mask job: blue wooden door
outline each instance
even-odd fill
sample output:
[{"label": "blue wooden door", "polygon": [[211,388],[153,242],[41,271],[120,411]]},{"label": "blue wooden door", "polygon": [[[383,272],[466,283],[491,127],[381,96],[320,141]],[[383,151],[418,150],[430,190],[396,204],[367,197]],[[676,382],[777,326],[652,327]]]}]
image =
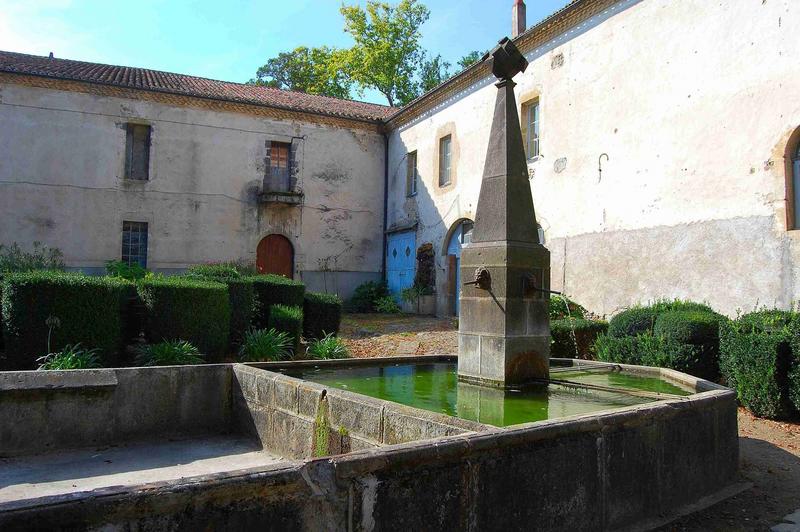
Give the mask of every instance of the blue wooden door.
[{"label": "blue wooden door", "polygon": [[387,280],[390,293],[395,296],[398,300],[403,289],[411,287],[414,281],[416,259],[415,232],[411,231],[396,233],[389,235],[388,239],[387,254]]},{"label": "blue wooden door", "polygon": [[455,230],[452,235],[448,244],[447,254],[453,258],[450,263],[450,267],[454,269],[451,279],[454,279],[454,286],[451,287],[451,298],[453,298],[455,315],[458,316],[460,311],[460,291],[461,287],[460,270],[460,259],[463,245],[467,244],[471,241],[471,236],[473,223],[467,220],[461,223]]}]

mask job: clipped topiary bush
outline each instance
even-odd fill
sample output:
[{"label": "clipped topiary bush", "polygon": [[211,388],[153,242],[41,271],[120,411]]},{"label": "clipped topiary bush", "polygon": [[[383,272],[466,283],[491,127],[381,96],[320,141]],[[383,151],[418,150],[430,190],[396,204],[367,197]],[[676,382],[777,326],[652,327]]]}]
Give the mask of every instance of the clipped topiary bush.
[{"label": "clipped topiary bush", "polygon": [[338,296],[331,294],[307,292],[304,297],[303,314],[303,334],[306,339],[320,339],[329,334],[335,336],[338,334],[341,322],[342,306],[342,301]]},{"label": "clipped topiary bush", "polygon": [[230,308],[227,285],[220,283],[182,277],[164,277],[144,280],[138,286],[139,295],[146,309],[145,330],[149,343],[159,343],[164,341],[185,340],[198,348],[201,353],[209,355],[212,359],[227,352],[230,328]]},{"label": "clipped topiary bush", "polygon": [[602,334],[597,337],[595,344],[596,359],[605,362],[625,364],[642,365],[642,360],[640,342],[640,337],[626,336],[617,337],[610,334]]},{"label": "clipped topiary bush", "polygon": [[299,307],[303,306],[305,290],[304,284],[281,276],[269,274],[245,277],[253,282],[257,304],[253,321],[255,328],[267,328],[269,324],[270,307],[277,305]]},{"label": "clipped topiary bush", "polygon": [[582,319],[559,319],[551,321],[550,325],[552,341],[551,346],[551,356],[558,358],[576,358],[576,342],[577,344],[577,359],[595,360],[595,342],[598,336],[606,332],[609,325],[603,321],[593,321]]},{"label": "clipped topiary bush", "polygon": [[213,279],[222,282],[231,279],[238,279],[242,277],[240,273],[232,266],[225,264],[210,263],[208,264],[202,264],[191,266],[187,269],[187,274],[191,276],[196,276]]},{"label": "clipped topiary bush", "polygon": [[274,329],[278,331],[287,333],[291,338],[293,347],[293,353],[298,353],[299,345],[303,327],[303,311],[301,307],[297,306],[275,305],[271,307],[269,322],[269,328]]},{"label": "clipped topiary bush", "polygon": [[656,361],[667,360],[667,367],[711,381],[719,381],[719,324],[727,319],[713,311],[697,310],[671,310],[658,315],[654,327],[654,336],[663,340],[661,355],[649,361],[649,365],[665,365]]},{"label": "clipped topiary bush", "polygon": [[637,306],[623,311],[613,317],[609,322],[608,334],[612,337],[617,338],[635,336],[639,334],[652,331],[658,314],[656,310],[650,307],[641,307]]},{"label": "clipped topiary bush", "polygon": [[236,269],[226,264],[204,264],[190,267],[186,277],[194,279],[224,283],[228,289],[230,316],[230,333],[229,342],[232,351],[236,351],[246,332],[252,325],[257,307],[254,283],[251,277],[242,277]]},{"label": "clipped topiary bush", "polygon": [[797,349],[798,315],[792,312],[776,310],[747,313],[736,320],[722,324],[720,335],[720,369],[729,386],[735,389],[740,403],[758,416],[773,419],[785,419],[796,412],[796,406],[792,404],[793,386],[790,378],[800,363]]},{"label": "clipped topiary bush", "polygon": [[50,352],[59,351],[69,344],[81,344],[88,349],[97,349],[104,366],[110,367],[116,365],[123,346],[123,331],[122,310],[132,284],[122,279],[47,271],[5,274],[2,283],[2,309],[6,356],[5,369],[33,369],[37,368],[36,359],[48,353],[48,334],[50,338]]}]

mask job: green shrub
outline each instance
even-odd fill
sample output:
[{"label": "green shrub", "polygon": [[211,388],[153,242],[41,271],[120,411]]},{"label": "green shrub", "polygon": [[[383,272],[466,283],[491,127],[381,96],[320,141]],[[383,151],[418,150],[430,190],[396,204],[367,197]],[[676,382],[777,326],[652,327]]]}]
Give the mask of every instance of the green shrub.
[{"label": "green shrub", "polygon": [[226,285],[228,289],[230,316],[230,328],[229,345],[234,352],[240,344],[245,333],[252,325],[257,308],[255,289],[252,279],[247,277],[242,277],[232,266],[218,264],[191,266],[185,277],[195,279],[220,282]]},{"label": "green shrub", "polygon": [[330,334],[334,336],[338,334],[341,322],[342,306],[342,301],[338,296],[331,294],[307,292],[304,297],[303,312],[303,334],[306,339],[318,339]]},{"label": "green shrub", "polygon": [[198,276],[224,282],[228,280],[241,278],[241,274],[233,267],[226,264],[210,263],[208,264],[203,264],[190,266],[187,271],[187,274],[191,276]]},{"label": "green shrub", "polygon": [[150,343],[175,340],[186,340],[212,358],[227,352],[230,327],[230,307],[227,288],[225,284],[182,277],[164,277],[144,280],[139,283],[138,291],[146,310],[145,333]]},{"label": "green shrub", "polygon": [[376,302],[388,296],[389,296],[388,285],[384,282],[369,281],[357,287],[347,305],[349,311],[359,313],[376,312]]},{"label": "green shrub", "polygon": [[652,331],[657,317],[658,313],[655,309],[648,307],[642,307],[636,306],[621,312],[613,317],[609,322],[608,334],[613,337],[618,338],[635,336],[639,334]]},{"label": "green shrub", "polygon": [[382,297],[375,301],[375,311],[379,313],[392,314],[396,314],[401,312],[400,308],[392,296],[386,296]]},{"label": "green shrub", "polygon": [[64,270],[63,253],[57,248],[51,248],[37,241],[33,243],[33,250],[30,252],[23,251],[16,242],[9,245],[4,245],[0,244],[0,272],[24,272],[40,270]]},{"label": "green shrub", "polygon": [[157,366],[188,365],[199,364],[203,363],[203,356],[199,353],[198,349],[189,342],[181,340],[172,340],[144,346],[140,349],[136,359],[137,366]]},{"label": "green shrub", "polygon": [[241,346],[239,352],[240,361],[247,362],[274,361],[287,360],[291,355],[292,339],[288,333],[277,331],[276,329],[250,330],[246,332]]},{"label": "green shrub", "polygon": [[229,296],[230,316],[230,342],[231,346],[239,346],[247,330],[251,327],[256,307],[256,298],[254,284],[248,279],[238,278],[240,279],[230,279],[226,281]]},{"label": "green shrub", "polygon": [[140,280],[146,277],[149,271],[137,263],[129,264],[119,260],[111,260],[106,262],[106,271],[109,276],[116,277],[132,281]]},{"label": "green shrub", "polygon": [[[654,326],[654,336],[663,339],[663,355],[669,362],[667,367],[711,381],[719,381],[719,326],[726,318],[712,311],[702,310],[670,310],[659,315]],[[650,365],[663,365],[652,363],[652,359]]]},{"label": "green shrub", "polygon": [[[566,304],[565,301],[565,296],[555,295],[551,295],[549,301],[549,315],[551,320],[557,320],[566,319],[570,317],[574,319],[581,319],[585,318],[587,311],[584,307],[566,297]],[[569,314],[567,314],[567,304],[569,307]]]},{"label": "green shrub", "polygon": [[99,349],[84,349],[79,343],[74,345],[66,345],[60,352],[52,353],[37,359],[39,365],[38,370],[58,370],[89,369],[102,367],[100,359],[98,355]]},{"label": "green shrub", "polygon": [[328,334],[323,337],[312,342],[307,349],[308,358],[315,359],[340,359],[349,358],[349,351],[344,343],[341,339],[335,337],[331,334]]},{"label": "green shrub", "polygon": [[292,342],[293,353],[297,353],[303,328],[303,312],[301,307],[295,306],[275,305],[271,307],[269,322],[269,327],[288,334]]},{"label": "green shrub", "polygon": [[256,309],[253,322],[256,328],[267,328],[269,323],[270,308],[276,305],[303,307],[305,288],[303,283],[280,276],[270,274],[246,277],[253,281],[256,297]]},{"label": "green shrub", "polygon": [[647,306],[635,306],[619,313],[612,318],[609,323],[609,335],[616,337],[629,336],[635,336],[641,333],[653,331],[656,320],[660,314],[672,311],[691,311],[704,312],[720,316],[707,305],[690,301],[677,300],[658,300]]},{"label": "green shrub", "polygon": [[595,342],[598,336],[606,332],[609,325],[603,321],[593,321],[582,319],[559,319],[550,322],[552,340],[551,347],[551,356],[558,358],[576,358],[576,342],[577,344],[577,358],[591,360],[595,359]]},{"label": "green shrub", "polygon": [[735,389],[740,403],[758,416],[774,419],[788,418],[796,411],[792,402],[793,392],[790,379],[800,364],[797,348],[798,317],[795,313],[783,311],[759,311],[742,316],[736,320],[722,324],[720,335],[720,369],[728,385]]},{"label": "green shrub", "polygon": [[[112,367],[117,363],[119,354],[123,346],[123,331],[122,310],[130,291],[131,284],[125,280],[106,277],[93,277],[77,274],[47,271],[33,271],[24,273],[5,274],[2,284],[3,335],[5,340],[6,360],[4,364],[7,369],[33,369],[37,366],[36,359],[44,353],[59,351],[67,345],[79,343],[96,347],[105,366]],[[47,318],[51,318],[51,326],[57,321],[59,326],[48,327]],[[51,340],[49,348],[47,344],[48,334]]]},{"label": "green shrub", "polygon": [[613,363],[641,365],[642,361],[639,341],[639,337],[625,336],[617,337],[610,334],[602,334],[597,337],[595,344],[595,351],[597,360]]}]

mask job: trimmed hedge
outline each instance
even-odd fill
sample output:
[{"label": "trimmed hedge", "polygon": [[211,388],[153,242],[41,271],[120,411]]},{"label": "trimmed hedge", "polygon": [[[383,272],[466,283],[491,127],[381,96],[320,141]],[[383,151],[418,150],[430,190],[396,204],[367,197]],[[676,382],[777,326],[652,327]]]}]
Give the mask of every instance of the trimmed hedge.
[{"label": "trimmed hedge", "polygon": [[230,312],[230,342],[231,346],[240,346],[246,332],[250,329],[254,316],[256,305],[256,297],[255,288],[253,282],[248,279],[236,279],[232,278],[225,281],[228,289]]},{"label": "trimmed hedge", "polygon": [[[551,356],[559,358],[576,358],[576,342],[578,358],[586,360],[595,360],[595,342],[598,336],[606,332],[608,328],[608,323],[601,321],[593,321],[582,319],[557,319],[550,322],[552,342],[551,347]],[[573,341],[573,327],[575,337]]]},{"label": "trimmed hedge", "polygon": [[271,274],[252,276],[244,278],[253,281],[256,296],[257,304],[253,322],[256,328],[268,328],[269,323],[270,307],[277,305],[281,305],[297,307],[303,307],[305,288],[303,283],[280,276]]},{"label": "trimmed hedge", "polygon": [[303,334],[306,339],[321,339],[327,334],[337,335],[340,328],[342,309],[342,301],[338,296],[331,294],[307,292],[304,297],[303,312]]},{"label": "trimmed hedge", "polygon": [[293,353],[297,353],[299,348],[300,340],[303,329],[303,311],[301,307],[297,306],[275,305],[271,307],[269,318],[269,328],[273,328],[280,332],[285,332],[290,335],[293,343]]},{"label": "trimmed hedge", "polygon": [[202,264],[198,265],[190,266],[187,271],[188,275],[208,278],[222,282],[232,279],[238,279],[242,277],[240,273],[232,266],[224,264]]},{"label": "trimmed hedge", "polygon": [[602,361],[670,368],[712,381],[719,380],[719,325],[728,319],[715,312],[705,304],[677,300],[673,301],[659,301],[647,307],[633,307],[611,318],[607,334],[599,336],[595,346],[598,359]]},{"label": "trimmed hedge", "polygon": [[796,413],[800,406],[796,400],[792,405],[792,399],[797,396],[800,385],[795,379],[800,363],[800,346],[797,339],[799,322],[798,314],[786,311],[772,310],[747,314],[734,321],[721,325],[720,367],[729,387],[735,388],[739,402],[758,416],[773,419],[784,419]]},{"label": "trimmed hedge", "polygon": [[705,304],[689,301],[685,301],[677,300],[659,300],[647,306],[635,306],[619,313],[610,320],[608,334],[615,337],[632,336],[649,331],[653,331],[656,320],[660,314],[672,311],[695,311],[711,313],[720,316],[712,308]]},{"label": "trimmed hedge", "polygon": [[94,277],[71,273],[48,271],[31,271],[33,272],[5,274],[2,283],[2,309],[6,359],[4,363],[5,369],[27,370],[36,368],[36,358],[47,354],[48,316],[58,318],[59,324],[52,329],[50,350],[54,352],[62,349],[65,345],[81,343],[87,349],[98,348],[104,365],[111,366],[116,364],[123,347],[124,327],[122,317],[123,308],[130,293],[131,283],[122,279],[106,277]]},{"label": "trimmed hedge", "polygon": [[613,317],[609,322],[608,334],[612,337],[619,338],[630,336],[635,336],[641,333],[652,331],[658,314],[655,309],[648,307],[634,307],[621,312]]},{"label": "trimmed hedge", "polygon": [[254,285],[252,279],[243,277],[231,266],[216,264],[208,264],[190,267],[185,277],[193,279],[219,282],[226,285],[228,290],[230,314],[230,330],[229,343],[232,350],[236,351],[243,339],[245,333],[252,325],[257,305]]},{"label": "trimmed hedge", "polygon": [[138,284],[139,295],[146,309],[145,332],[150,343],[175,340],[186,340],[198,348],[200,352],[213,358],[227,352],[230,326],[230,306],[226,284],[183,277],[164,277],[144,280]]}]

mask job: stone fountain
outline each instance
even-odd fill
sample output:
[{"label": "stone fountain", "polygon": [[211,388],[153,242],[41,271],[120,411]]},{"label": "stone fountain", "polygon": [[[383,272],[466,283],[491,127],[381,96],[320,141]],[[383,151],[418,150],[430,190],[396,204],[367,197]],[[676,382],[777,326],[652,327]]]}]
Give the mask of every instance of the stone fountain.
[{"label": "stone fountain", "polygon": [[504,387],[513,386],[536,379],[547,379],[549,375],[550,330],[549,321],[550,255],[539,239],[522,136],[512,78],[527,68],[528,63],[510,39],[503,39],[488,55],[493,74],[499,79],[494,112],[471,243],[462,250],[460,278],[473,280],[463,284],[460,302],[458,376],[460,380],[477,384]]}]

